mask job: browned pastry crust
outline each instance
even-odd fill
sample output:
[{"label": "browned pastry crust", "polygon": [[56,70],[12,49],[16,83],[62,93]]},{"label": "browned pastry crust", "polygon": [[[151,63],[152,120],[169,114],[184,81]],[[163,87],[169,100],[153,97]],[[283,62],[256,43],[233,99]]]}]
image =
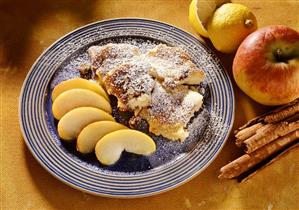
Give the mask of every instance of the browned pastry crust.
[{"label": "browned pastry crust", "polygon": [[153,89],[155,84],[155,80],[147,73],[150,66],[146,65],[142,63],[125,63],[115,68],[111,71],[105,76],[103,81],[108,93],[116,96],[119,101],[119,106],[122,111],[133,111],[137,109],[141,109],[150,105],[151,99],[151,93]]},{"label": "browned pastry crust", "polygon": [[96,70],[98,74],[99,75],[103,77],[104,76],[111,70],[119,65],[120,65],[126,62],[130,59],[135,56],[139,56],[140,54],[139,48],[135,46],[128,44],[110,44],[112,43],[102,46],[93,46],[88,49],[88,53],[94,70]]},{"label": "browned pastry crust", "polygon": [[[188,86],[182,84],[199,84],[204,78],[204,74],[191,60],[188,54],[178,47],[169,47],[163,44],[158,45],[147,52],[142,54],[138,47],[128,44],[109,44],[104,46],[94,46],[89,48],[88,52],[92,62],[93,69],[96,69],[98,75],[101,83],[106,87],[108,93],[115,96],[118,100],[118,106],[120,110],[134,112],[135,117],[141,117],[147,121],[151,132],[157,135],[161,135],[172,140],[179,140],[183,141],[189,134],[186,128],[187,124],[194,115],[194,113],[200,109],[203,97],[198,92],[190,90]],[[130,120],[134,123],[137,120]]]},{"label": "browned pastry crust", "polygon": [[179,47],[170,47],[164,44],[160,44],[153,49],[148,52],[147,55],[149,59],[153,65],[153,67],[150,72],[151,75],[161,81],[163,86],[167,88],[171,88],[180,84],[190,84],[188,85],[198,84],[203,81],[204,77],[204,72],[195,65],[191,60],[190,56]]},{"label": "browned pastry crust", "polygon": [[184,86],[180,86],[173,89],[171,91],[163,88],[159,83],[156,83],[155,87],[152,94],[151,101],[151,106],[147,108],[142,110],[139,114],[143,119],[146,119],[149,124],[149,128],[151,132],[157,135],[161,135],[169,139],[174,140],[179,140],[183,141],[189,134],[187,130],[185,129],[187,124],[194,115],[195,112],[199,110],[202,104],[202,96],[197,92],[190,90]]}]

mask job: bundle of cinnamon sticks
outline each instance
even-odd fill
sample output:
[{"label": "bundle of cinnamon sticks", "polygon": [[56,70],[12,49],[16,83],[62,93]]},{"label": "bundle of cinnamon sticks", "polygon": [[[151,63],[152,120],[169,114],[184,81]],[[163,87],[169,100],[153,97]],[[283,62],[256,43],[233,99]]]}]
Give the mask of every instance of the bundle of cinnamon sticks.
[{"label": "bundle of cinnamon sticks", "polygon": [[263,115],[255,118],[251,120],[235,131],[235,135],[236,139],[235,144],[239,147],[244,148],[245,154],[221,168],[219,178],[229,179],[236,178],[242,181],[256,173],[258,169],[272,162],[279,157],[279,156],[295,147],[299,146],[299,97],[296,100],[288,104]]}]

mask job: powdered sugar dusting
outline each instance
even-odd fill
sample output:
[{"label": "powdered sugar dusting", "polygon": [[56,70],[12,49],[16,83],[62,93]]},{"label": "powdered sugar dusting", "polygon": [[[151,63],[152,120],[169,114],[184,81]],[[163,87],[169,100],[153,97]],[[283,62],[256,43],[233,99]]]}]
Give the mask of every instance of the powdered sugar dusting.
[{"label": "powdered sugar dusting", "polygon": [[162,78],[170,80],[171,78],[174,82],[178,82],[192,74],[192,73],[197,71],[201,71],[201,70],[197,68],[195,64],[190,61],[190,56],[184,51],[180,48],[176,47],[171,47],[164,45],[158,45],[157,47],[151,50],[147,53],[148,57],[147,55],[148,62],[152,63],[153,67],[155,71],[155,74]]},{"label": "powdered sugar dusting", "polygon": [[123,43],[117,44],[110,43],[106,45],[93,46],[88,49],[88,51],[93,69],[97,71],[102,77],[106,76],[112,70],[123,64],[130,63],[142,63],[150,67],[149,70],[149,74],[155,78],[163,81],[163,85],[166,87],[174,87],[185,82],[185,79],[197,77],[197,84],[203,79],[204,75],[203,71],[197,67],[190,59],[188,54],[180,48],[176,47],[171,47],[164,44],[159,44],[153,48],[149,48],[150,45],[141,45],[141,49],[135,45]]},{"label": "powdered sugar dusting", "polygon": [[140,54],[139,48],[133,45],[120,43],[122,44],[115,44],[109,43],[109,44],[102,46],[93,46],[88,49],[89,56],[90,56],[93,68],[101,73],[103,76],[116,67],[122,64],[127,62],[135,56],[141,55]]},{"label": "powdered sugar dusting", "polygon": [[[75,147],[71,147],[64,145],[58,144],[70,157],[83,166],[89,168],[94,171],[99,171],[104,174],[121,174],[126,175],[142,173],[142,171],[150,170],[159,170],[159,168],[172,163],[185,157],[187,153],[191,153],[195,151],[200,155],[216,144],[216,139],[224,135],[222,134],[229,129],[229,125],[225,125],[221,116],[218,105],[211,104],[210,93],[210,84],[215,80],[213,73],[215,67],[209,63],[216,58],[209,54],[202,54],[199,60],[198,55],[193,53],[193,46],[177,45],[178,41],[174,40],[165,34],[155,35],[149,33],[141,30],[136,30],[136,37],[128,36],[133,32],[119,31],[105,34],[99,29],[99,36],[95,39],[93,36],[82,39],[82,42],[75,43],[68,46],[68,58],[61,64],[59,59],[57,60],[58,68],[50,85],[50,93],[55,85],[64,80],[75,77],[79,77],[77,67],[83,63],[90,64],[89,56],[86,52],[89,47],[93,45],[98,45],[103,46],[109,43],[123,43],[138,46],[141,55],[156,47],[161,42],[156,40],[161,38],[167,42],[180,47],[188,51],[192,60],[196,60],[197,67],[204,69],[208,76],[206,80],[198,88],[204,96],[204,106],[197,112],[188,125],[189,137],[183,142],[175,142],[167,140],[160,136],[156,136],[149,133],[157,145],[157,150],[153,155],[146,157],[133,157],[126,158],[115,165],[110,167],[106,167],[100,164],[94,156],[83,156],[75,151]],[[126,119],[119,115],[116,120],[125,124],[127,123]],[[148,128],[146,124],[138,129],[148,133]],[[76,51],[77,52],[69,57],[69,54]],[[139,38],[144,35],[150,38]],[[67,56],[62,53],[61,57],[65,58]],[[216,110],[211,110],[211,107],[215,107]],[[111,37],[122,36],[115,38],[106,38]],[[115,102],[113,110],[115,110],[116,104]]]},{"label": "powdered sugar dusting", "polygon": [[154,118],[158,118],[163,123],[174,124],[179,123],[185,126],[193,115],[194,111],[198,110],[193,110],[196,105],[193,101],[185,101],[184,99],[189,92],[188,88],[184,86],[178,87],[170,91],[166,91],[161,85],[157,83],[152,94],[152,100],[151,107],[149,111],[150,116]]},{"label": "powdered sugar dusting", "polygon": [[[146,94],[149,98],[155,83],[155,82],[149,74],[147,73],[150,66],[147,65],[147,63],[141,63],[128,63],[121,65],[109,72],[109,74],[105,76],[104,82],[106,86],[109,93],[113,93],[118,99],[122,101],[123,104],[127,104],[130,100],[136,97],[140,97],[142,94]],[[133,107],[129,107],[132,111],[138,104]],[[149,105],[149,101],[146,105],[147,106]],[[141,106],[137,108],[142,108]]]},{"label": "powdered sugar dusting", "polygon": [[200,107],[202,103],[202,96],[196,92],[189,90],[187,85],[183,86],[183,84],[198,84],[203,80],[204,74],[190,59],[189,55],[180,48],[176,47],[171,47],[164,44],[160,44],[141,55],[139,48],[133,45],[121,43],[120,44],[110,43],[103,46],[91,46],[88,50],[92,67],[97,72],[108,91],[108,93],[117,97],[119,108],[124,111],[132,111],[148,121],[150,126],[149,128],[152,133],[166,137],[172,140],[183,140],[189,135],[185,130],[185,126],[193,115]]}]

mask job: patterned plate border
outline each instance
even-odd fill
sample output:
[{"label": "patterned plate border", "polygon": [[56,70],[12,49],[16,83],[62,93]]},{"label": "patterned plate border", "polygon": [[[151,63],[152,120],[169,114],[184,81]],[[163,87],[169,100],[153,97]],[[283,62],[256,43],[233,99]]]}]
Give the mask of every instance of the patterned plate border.
[{"label": "patterned plate border", "polygon": [[[110,197],[129,198],[149,196],[175,188],[188,181],[204,170],[215,158],[223,146],[232,127],[234,116],[234,96],[231,82],[221,63],[214,53],[190,34],[169,24],[148,19],[130,18],[123,19],[113,19],[92,23],[82,27],[64,36],[48,48],[36,61],[29,72],[25,80],[21,91],[19,103],[19,117],[21,128],[25,141],[32,154],[44,168],[58,179],[75,188],[91,194]],[[204,70],[206,74],[211,96],[211,123],[209,132],[205,132],[203,138],[211,139],[205,148],[196,148],[182,157],[164,166],[140,173],[128,174],[110,174],[84,167],[68,156],[55,142],[52,135],[47,126],[45,104],[47,88],[52,77],[57,69],[62,63],[67,58],[84,46],[103,39],[123,36],[138,36],[161,40],[171,45],[183,47],[190,55],[193,61],[201,66],[205,66]]]}]

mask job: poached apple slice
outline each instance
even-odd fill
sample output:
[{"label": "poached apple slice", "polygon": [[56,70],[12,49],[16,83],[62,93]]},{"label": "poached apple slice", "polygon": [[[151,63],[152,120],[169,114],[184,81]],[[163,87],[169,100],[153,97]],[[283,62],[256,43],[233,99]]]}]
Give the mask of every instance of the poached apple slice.
[{"label": "poached apple slice", "polygon": [[52,101],[56,101],[54,100],[62,93],[69,90],[77,88],[90,90],[102,96],[109,102],[109,98],[107,94],[103,88],[98,84],[92,81],[80,78],[76,78],[68,80],[67,80],[60,83],[53,89],[52,96]]},{"label": "poached apple slice", "polygon": [[60,137],[61,138],[65,140],[71,140],[76,139],[79,134],[83,128],[87,126],[89,124],[98,121],[115,121],[113,117],[109,114],[104,111],[103,110],[92,107],[80,107],[72,110],[65,114],[61,119],[58,124],[58,133]]},{"label": "poached apple slice", "polygon": [[98,121],[100,122],[95,122],[88,125],[81,131],[77,139],[77,150],[82,153],[85,154],[94,151],[95,147],[97,143],[102,137],[111,132],[123,129],[128,129],[127,127],[119,123],[111,121]]},{"label": "poached apple slice", "polygon": [[151,137],[139,131],[133,130],[125,129],[123,130],[118,130],[110,133],[101,138],[97,143],[95,149],[96,157],[102,164],[107,165],[111,165],[117,162],[121,155],[124,150],[131,153],[142,155],[149,155],[156,151],[156,145]]},{"label": "poached apple slice", "polygon": [[92,91],[85,89],[72,89],[62,93],[57,97],[53,103],[52,107],[52,111],[55,118],[59,120],[63,117],[66,113],[75,108],[82,107],[93,107],[101,109],[109,113],[113,112],[112,111],[110,104],[105,98],[98,94]]}]

